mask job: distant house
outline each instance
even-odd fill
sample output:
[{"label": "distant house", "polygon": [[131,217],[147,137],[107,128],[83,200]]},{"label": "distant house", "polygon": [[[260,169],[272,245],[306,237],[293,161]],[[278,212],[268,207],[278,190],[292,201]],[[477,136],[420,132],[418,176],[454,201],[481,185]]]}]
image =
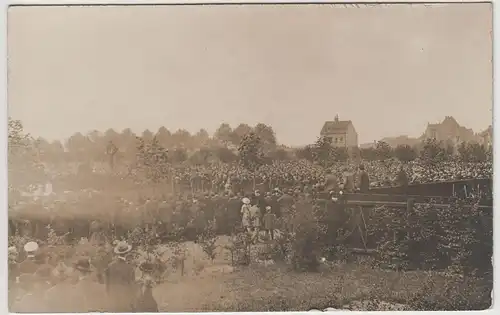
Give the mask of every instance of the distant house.
[{"label": "distant house", "polygon": [[434,139],[438,141],[444,141],[442,142],[450,141],[454,143],[467,142],[474,141],[477,139],[472,129],[469,129],[459,125],[457,121],[451,116],[446,116],[444,120],[440,123],[436,124],[428,124],[423,136],[424,139]]},{"label": "distant house", "polygon": [[491,125],[486,129],[478,134],[480,140],[479,142],[484,145],[488,146],[492,146],[493,140],[493,129]]},{"label": "distant house", "polygon": [[355,129],[353,124],[351,120],[345,121],[341,121],[337,115],[334,121],[326,121],[320,133],[321,136],[330,138],[333,146],[336,147],[346,147],[346,148],[358,146],[358,135]]}]

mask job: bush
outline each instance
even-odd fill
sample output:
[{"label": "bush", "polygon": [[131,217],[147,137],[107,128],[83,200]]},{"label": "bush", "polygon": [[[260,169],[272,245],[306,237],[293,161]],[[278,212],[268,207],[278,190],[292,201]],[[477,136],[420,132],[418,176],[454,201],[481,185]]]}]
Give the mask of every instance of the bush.
[{"label": "bush", "polygon": [[318,258],[322,247],[322,230],[318,221],[312,204],[305,202],[301,202],[296,206],[296,210],[292,217],[292,233],[289,239],[291,242],[291,261],[294,269],[300,271],[316,271],[319,266]]},{"label": "bush", "polygon": [[216,243],[217,239],[217,236],[215,232],[215,221],[209,221],[201,233],[197,238],[197,242],[202,248],[204,252],[209,258],[213,262],[216,256],[216,251],[217,247]]},{"label": "bush", "polygon": [[454,263],[462,266],[467,274],[475,270],[481,273],[487,273],[492,269],[491,260],[487,257],[492,257],[492,227],[491,214],[479,209],[477,200],[469,199],[467,200],[456,200],[448,207],[438,208],[431,204],[416,206],[411,213],[398,209],[383,207],[374,209],[369,232],[371,236],[379,238],[379,263],[388,267],[404,269],[412,269],[419,268],[443,270]]}]

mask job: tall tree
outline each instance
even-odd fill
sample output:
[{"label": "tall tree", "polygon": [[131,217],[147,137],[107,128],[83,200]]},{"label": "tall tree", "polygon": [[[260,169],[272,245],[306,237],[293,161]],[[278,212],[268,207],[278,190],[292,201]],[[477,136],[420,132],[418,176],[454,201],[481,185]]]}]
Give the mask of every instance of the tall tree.
[{"label": "tall tree", "polygon": [[378,160],[386,160],[391,158],[392,156],[392,150],[390,146],[387,142],[382,141],[378,141],[376,144],[375,149],[375,153]]},{"label": "tall tree", "polygon": [[446,159],[445,155],[445,151],[440,142],[439,142],[434,139],[431,138],[424,140],[423,145],[422,143],[420,154],[420,158],[423,162],[432,164],[440,162]]},{"label": "tall tree", "polygon": [[231,141],[234,145],[239,145],[243,138],[252,131],[252,127],[251,127],[247,124],[241,123],[236,127],[232,133],[230,142]]},{"label": "tall tree", "polygon": [[27,133],[25,133],[21,120],[15,120],[9,117],[8,122],[8,145],[9,153],[19,153],[26,150],[30,144],[31,140],[31,136]]},{"label": "tall tree", "polygon": [[250,133],[244,136],[242,140],[238,149],[240,162],[245,168],[252,171],[256,171],[264,162],[264,155],[262,151],[262,143],[259,137],[254,132],[250,132]]},{"label": "tall tree", "polygon": [[258,123],[253,129],[257,136],[261,139],[263,147],[264,153],[268,153],[276,149],[276,145],[277,143],[275,133],[272,127],[262,123]]},{"label": "tall tree", "polygon": [[314,146],[313,153],[313,160],[317,163],[324,167],[329,167],[332,161],[332,143],[331,138],[327,137],[319,137],[316,142]]},{"label": "tall tree", "polygon": [[195,139],[196,145],[199,146],[207,145],[210,138],[209,134],[208,133],[205,129],[200,129],[196,134],[194,137]]},{"label": "tall tree", "polygon": [[153,134],[150,130],[146,129],[147,130],[143,131],[142,136],[143,140],[147,143],[150,143],[153,139],[154,135]]},{"label": "tall tree", "polygon": [[225,144],[229,143],[232,139],[232,135],[233,131],[230,125],[226,123],[222,123],[217,130],[214,135],[214,138]]},{"label": "tall tree", "polygon": [[180,129],[176,131],[172,136],[175,146],[182,146],[189,147],[191,144],[191,136],[189,132],[187,130],[183,129]]},{"label": "tall tree", "polygon": [[171,134],[169,130],[165,127],[164,126],[160,127],[155,136],[160,145],[166,148],[172,147],[171,146]]},{"label": "tall tree", "polygon": [[410,146],[406,144],[402,145],[398,145],[395,149],[394,152],[395,157],[402,162],[409,162],[415,160],[417,156],[417,153],[415,149]]}]

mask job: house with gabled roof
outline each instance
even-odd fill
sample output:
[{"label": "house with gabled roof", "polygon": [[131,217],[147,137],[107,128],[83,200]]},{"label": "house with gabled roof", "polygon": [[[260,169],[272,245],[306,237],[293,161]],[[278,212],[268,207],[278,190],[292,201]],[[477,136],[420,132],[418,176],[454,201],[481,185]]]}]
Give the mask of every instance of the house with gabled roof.
[{"label": "house with gabled roof", "polygon": [[486,129],[478,134],[480,143],[489,147],[490,146],[492,146],[493,142],[493,129],[491,125]]},{"label": "house with gabled roof", "polygon": [[352,147],[358,147],[358,135],[351,120],[341,121],[337,114],[334,120],[325,122],[321,131],[320,134],[323,137],[327,137],[331,139],[331,142],[334,147],[343,147],[347,148]]}]

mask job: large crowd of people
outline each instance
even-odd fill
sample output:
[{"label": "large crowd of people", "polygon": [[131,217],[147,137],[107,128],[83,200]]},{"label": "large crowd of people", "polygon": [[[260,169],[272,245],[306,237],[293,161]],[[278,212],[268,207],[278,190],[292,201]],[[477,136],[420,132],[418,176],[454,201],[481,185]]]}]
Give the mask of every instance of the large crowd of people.
[{"label": "large crowd of people", "polygon": [[[365,192],[373,188],[464,179],[492,177],[492,163],[475,163],[443,162],[435,164],[424,164],[417,161],[404,164],[394,160],[353,163],[336,163],[327,169],[304,160],[276,161],[269,165],[264,165],[253,173],[235,164],[213,164],[209,166],[180,166],[170,169],[169,188],[148,191],[143,189],[140,194],[109,199],[105,191],[90,193],[71,202],[56,203],[48,196],[28,203],[20,201],[10,214],[9,231],[12,240],[17,236],[30,241],[23,246],[12,241],[9,249],[9,275],[11,292],[10,299],[11,311],[18,312],[29,311],[40,312],[46,307],[47,311],[76,312],[100,311],[104,310],[117,312],[138,311],[158,311],[151,293],[151,266],[146,263],[135,266],[125,257],[132,247],[140,245],[145,233],[153,233],[160,242],[168,240],[181,230],[183,239],[195,239],[209,222],[215,222],[216,233],[231,235],[243,231],[256,235],[263,229],[272,240],[276,229],[293,229],[293,221],[281,219],[293,217],[295,206],[302,201],[316,201],[326,193],[329,197],[333,191]],[[51,248],[47,238],[49,228],[61,237],[69,245],[87,239],[115,257],[99,268],[89,256],[73,253],[71,261],[63,255],[35,255],[43,248]],[[77,303],[62,303],[75,299]]]}]

